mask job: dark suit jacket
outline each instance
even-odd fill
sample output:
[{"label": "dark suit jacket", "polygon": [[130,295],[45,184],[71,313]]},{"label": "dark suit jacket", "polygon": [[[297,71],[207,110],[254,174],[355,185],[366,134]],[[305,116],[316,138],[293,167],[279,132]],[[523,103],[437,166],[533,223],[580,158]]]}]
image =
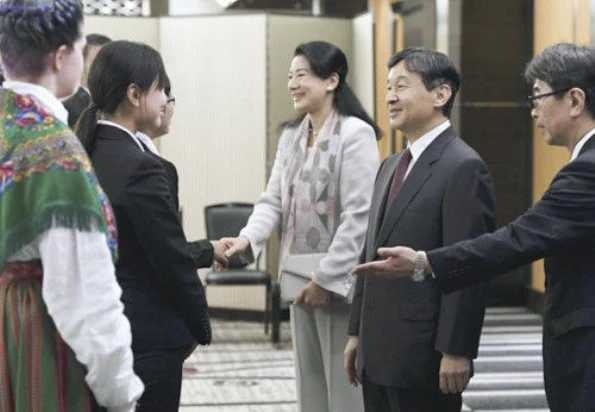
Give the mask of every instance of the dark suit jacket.
[{"label": "dark suit jacket", "polygon": [[544,359],[546,390],[551,411],[578,411],[595,410],[595,399],[592,394],[595,389],[595,138],[591,138],[582,149],[578,157],[562,169],[556,176],[540,201],[513,222],[491,234],[428,253],[428,257],[440,285],[445,291],[451,291],[480,280],[485,280],[545,256],[546,294],[544,333]]},{"label": "dark suit jacket", "polygon": [[115,213],[119,239],[119,256],[115,272],[123,291],[122,298],[126,313],[131,323],[133,342],[132,346],[135,353],[189,345],[195,340],[203,345],[211,341],[211,333],[204,290],[196,272],[195,263],[188,249],[187,242],[177,214],[177,210],[166,173],[161,162],[151,154],[141,150],[127,133],[112,126],[98,125],[96,132],[96,141],[91,157],[100,183],[109,198]]},{"label": "dark suit jacket", "polygon": [[[485,307],[485,284],[450,295],[442,295],[435,281],[415,282],[410,279],[388,280],[369,277],[358,277],[351,312],[349,335],[359,335],[358,366],[360,373],[363,367],[370,381],[380,385],[403,387],[438,387],[441,352],[476,358]],[[403,245],[419,250],[427,250],[481,234],[493,229],[494,209],[492,182],[490,174],[482,159],[449,128],[436,138],[424,151],[413,167],[383,218],[387,194],[400,155],[394,155],[383,162],[378,173],[373,196],[369,226],[360,261],[365,262],[377,260],[377,247]]]},{"label": "dark suit jacket", "polygon": [[[196,268],[202,268],[211,266],[213,261],[214,255],[213,246],[208,239],[188,242],[189,251],[194,259]],[[145,151],[153,156],[160,161],[165,170],[170,190],[176,210],[180,211],[178,184],[178,175],[177,170],[174,164],[166,159],[158,155],[152,153],[149,149],[145,147]],[[180,213],[178,212],[178,217],[180,217]]]},{"label": "dark suit jacket", "polygon": [[70,128],[74,128],[75,125],[84,110],[90,105],[91,101],[91,97],[88,91],[84,87],[80,86],[75,93],[63,102],[64,106],[68,112],[68,124]]}]

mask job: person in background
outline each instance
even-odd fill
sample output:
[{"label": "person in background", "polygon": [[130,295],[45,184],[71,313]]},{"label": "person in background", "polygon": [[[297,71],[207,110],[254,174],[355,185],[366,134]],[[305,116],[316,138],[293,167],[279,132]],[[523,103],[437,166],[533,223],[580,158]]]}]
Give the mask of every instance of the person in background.
[{"label": "person in background", "polygon": [[[172,96],[170,80],[167,76],[164,82],[164,88],[167,98],[167,103],[159,126],[153,125],[147,125],[147,129],[137,132],[136,136],[138,137],[146,152],[152,153],[162,164],[166,172],[171,192],[175,206],[178,211],[181,220],[182,213],[179,200],[179,183],[177,168],[173,163],[161,156],[153,140],[161,137],[169,133],[172,118],[174,113],[175,103],[175,97]],[[205,251],[213,248],[217,243],[204,239],[202,240],[192,241],[188,242],[189,249],[195,261],[197,269],[210,266],[212,259]]]},{"label": "person in background", "polygon": [[[166,74],[161,55],[148,45],[124,41],[115,41],[103,47],[97,55],[89,74],[89,88],[93,102],[82,115],[77,125],[77,134],[83,143],[91,158],[100,182],[113,205],[120,239],[119,256],[116,275],[123,290],[122,301],[132,326],[132,345],[136,371],[143,381],[146,389],[137,406],[137,411],[175,412],[179,408],[183,360],[199,344],[208,345],[212,338],[205,292],[196,271],[196,264],[188,248],[166,172],[161,162],[141,144],[136,135],[140,130],[148,130],[160,127],[168,103],[164,88]],[[203,260],[209,267],[215,258],[225,265],[224,249],[221,243],[214,243],[204,250]]]},{"label": "person in background", "polygon": [[299,408],[303,412],[360,412],[363,408],[361,389],[351,387],[342,375],[342,355],[346,340],[352,284],[350,272],[357,262],[365,234],[374,179],[380,162],[376,141],[380,133],[346,82],[348,67],[345,55],[338,47],[326,42],[316,41],[299,45],[295,50],[288,74],[288,89],[299,117],[285,127],[279,142],[274,165],[265,191],[256,205],[246,227],[241,230],[239,237],[221,239],[229,248],[228,255],[241,254],[257,256],[280,220],[282,225],[281,264],[291,254],[326,253],[312,277],[290,307],[293,345],[295,356]]},{"label": "person in background", "polygon": [[400,246],[378,250],[381,259],[361,266],[357,270],[357,274],[393,279],[407,277],[414,271],[422,284],[432,284],[448,293],[505,273],[519,266],[544,258],[546,291],[543,336],[543,353],[545,388],[548,403],[552,412],[583,411],[595,411],[595,351],[595,254],[593,248],[595,240],[595,73],[595,51],[590,47],[561,43],[547,48],[535,56],[526,68],[525,77],[532,86],[532,93],[527,100],[537,127],[542,130],[549,145],[565,147],[570,154],[570,162],[559,171],[541,199],[521,216],[495,232],[449,246],[433,250],[429,247],[412,249]]},{"label": "person in background", "polygon": [[102,47],[112,41],[109,37],[100,34],[92,33],[86,36],[86,44],[83,50],[84,66],[83,72],[81,78],[81,83],[74,94],[65,99],[63,103],[68,113],[68,125],[73,128],[84,110],[88,107],[91,102],[91,97],[88,88],[87,81],[89,70],[97,54]]},{"label": "person in background", "polygon": [[0,138],[0,320],[0,411],[5,412],[37,411],[50,412],[75,412],[106,409],[111,412],[132,412],[143,391],[143,384],[133,371],[130,324],[123,312],[121,289],[116,280],[113,260],[116,254],[117,239],[112,208],[99,184],[83,147],[67,125],[67,113],[59,99],[72,93],[78,85],[83,65],[82,50],[85,44],[82,6],[75,0],[36,1],[8,0],[0,3],[0,54],[6,80],[0,92],[0,112],[3,128]]}]

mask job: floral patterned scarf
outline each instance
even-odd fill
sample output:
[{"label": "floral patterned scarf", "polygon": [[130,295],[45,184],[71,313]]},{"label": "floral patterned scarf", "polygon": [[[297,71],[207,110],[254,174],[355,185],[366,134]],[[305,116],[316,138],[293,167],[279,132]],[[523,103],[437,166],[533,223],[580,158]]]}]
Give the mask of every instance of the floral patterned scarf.
[{"label": "floral patterned scarf", "polygon": [[307,144],[310,131],[310,121],[307,115],[289,139],[283,162],[282,205],[282,223],[281,262],[289,254],[322,253],[327,251],[336,230],[335,214],[337,209],[336,188],[338,181],[335,161],[340,140],[338,131],[340,116],[333,110],[325,121],[312,146],[308,149]]},{"label": "floral patterned scarf", "polygon": [[38,105],[31,97],[19,95],[8,89],[0,89],[0,273],[10,256],[32,242],[42,233],[51,227],[62,227],[89,230],[96,228],[106,234],[108,245],[115,260],[117,244],[117,236],[113,212],[106,196],[100,186],[85,151],[77,138],[68,126]]}]

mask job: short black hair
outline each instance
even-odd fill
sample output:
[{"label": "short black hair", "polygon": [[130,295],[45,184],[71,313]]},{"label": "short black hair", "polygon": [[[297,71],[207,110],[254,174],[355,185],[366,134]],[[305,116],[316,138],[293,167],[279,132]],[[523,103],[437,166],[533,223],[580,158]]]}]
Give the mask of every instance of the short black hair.
[{"label": "short black hair", "polygon": [[[569,89],[575,87],[580,88],[586,94],[586,105],[592,117],[595,117],[595,50],[591,47],[583,46],[567,43],[560,43],[547,48],[535,56],[528,64],[525,71],[525,77],[528,83],[532,84],[537,80],[545,82],[554,90],[560,90]],[[558,99],[562,98],[562,94],[553,96]]]},{"label": "short black hair", "polygon": [[87,59],[89,50],[89,46],[103,46],[113,41],[107,36],[101,34],[95,33],[91,33],[86,36],[86,44],[83,50],[83,56],[85,60]]},{"label": "short black hair", "polygon": [[413,47],[402,50],[390,58],[388,62],[388,69],[392,68],[402,61],[409,72],[416,73],[420,76],[425,87],[429,91],[437,87],[445,84],[449,86],[451,90],[451,97],[442,108],[442,112],[448,119],[450,117],[456,96],[460,87],[461,81],[459,73],[451,59],[445,54],[440,52],[419,47]]},{"label": "short black hair", "polygon": [[48,55],[64,45],[71,47],[81,34],[81,24],[83,20],[83,10],[80,1],[76,0],[5,0],[0,5],[0,53],[5,70],[9,76],[13,73],[21,75],[38,76],[45,70]]}]

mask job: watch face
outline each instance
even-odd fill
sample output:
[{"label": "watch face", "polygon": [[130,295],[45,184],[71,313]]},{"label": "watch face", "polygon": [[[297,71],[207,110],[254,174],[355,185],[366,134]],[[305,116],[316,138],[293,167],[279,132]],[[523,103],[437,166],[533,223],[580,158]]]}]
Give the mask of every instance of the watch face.
[{"label": "watch face", "polygon": [[414,271],[411,276],[412,280],[416,282],[420,282],[424,280],[425,279],[425,275],[423,271],[414,270]]}]

